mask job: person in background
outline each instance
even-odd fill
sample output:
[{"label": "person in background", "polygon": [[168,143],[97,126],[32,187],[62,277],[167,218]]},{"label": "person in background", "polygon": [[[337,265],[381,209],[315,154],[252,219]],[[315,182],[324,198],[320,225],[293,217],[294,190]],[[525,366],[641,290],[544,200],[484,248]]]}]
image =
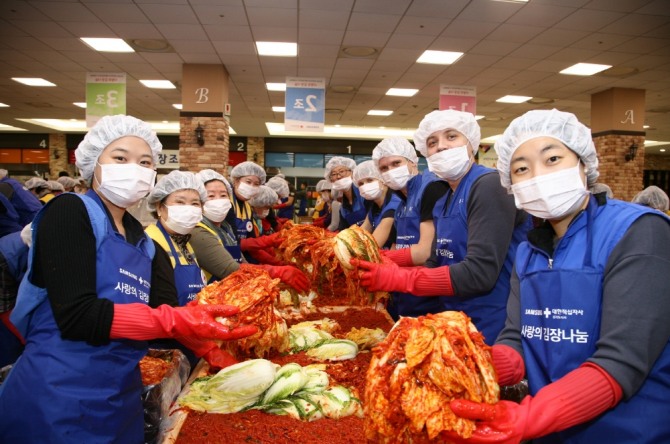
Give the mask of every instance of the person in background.
[{"label": "person in background", "polygon": [[660,188],[652,185],[639,192],[630,202],[652,208],[667,214],[670,207],[670,201],[667,194]]},{"label": "person in background", "polygon": [[[441,311],[463,311],[469,316],[488,344],[492,344],[504,326],[511,273],[518,244],[526,239],[526,234],[531,227],[531,219],[525,212],[516,210],[513,197],[500,187],[499,174],[495,170],[476,164],[474,159],[480,140],[480,128],[473,114],[454,110],[430,112],[421,122],[414,135],[416,147],[427,159],[429,171],[449,184],[449,190],[437,203],[433,212],[436,237],[434,252],[425,267],[401,268],[393,264],[378,266],[368,263],[361,264],[361,268],[367,270],[361,284],[374,291],[402,291],[418,296],[440,296]],[[495,228],[490,225],[494,220]]]},{"label": "person in background", "polygon": [[325,228],[329,231],[336,232],[339,230],[341,215],[342,202],[343,196],[341,191],[331,189],[330,195],[331,213],[331,223]]},{"label": "person in background", "polygon": [[369,160],[357,165],[353,172],[353,180],[361,195],[366,201],[367,215],[365,221],[362,225],[363,229],[371,233],[380,248],[387,250],[395,243],[396,235],[394,223],[394,217],[397,209],[401,202],[401,198],[391,191],[384,183],[380,173],[373,160]]},{"label": "person in background", "polygon": [[235,166],[231,171],[232,184],[233,188],[232,200],[236,218],[235,224],[236,228],[236,237],[240,240],[254,236],[253,229],[253,211],[248,201],[256,195],[259,191],[259,187],[265,183],[266,179],[266,174],[263,168],[254,162],[246,161]]},{"label": "person in background", "polygon": [[249,202],[253,210],[254,230],[254,238],[275,233],[280,229],[276,219],[271,211],[272,207],[276,204],[279,199],[278,195],[273,189],[263,184],[259,189],[259,191]]},{"label": "person in background", "polygon": [[292,213],[289,218],[283,217],[280,214],[281,209],[276,208],[282,205],[285,200],[287,203],[290,196],[290,192],[289,183],[285,180],[283,174],[278,175],[273,177],[266,182],[266,185],[275,191],[278,196],[278,202],[273,205],[270,212],[272,218],[276,220],[279,228],[288,220],[292,220]]},{"label": "person in background", "polygon": [[18,224],[22,227],[28,224],[33,220],[35,216],[42,208],[42,204],[34,193],[30,192],[25,185],[18,181],[9,177],[6,169],[0,169],[0,194],[3,194],[9,201],[18,215]]},{"label": "person in background", "polygon": [[484,405],[465,400],[452,401],[449,406],[457,416],[478,421],[470,443],[517,442],[532,439],[533,443],[555,442],[572,443],[619,442],[652,443],[667,442],[670,435],[667,407],[670,396],[670,322],[670,226],[668,218],[655,210],[590,194],[588,188],[598,178],[598,161],[590,130],[572,114],[555,110],[530,111],[514,120],[495,144],[502,186],[513,193],[517,206],[546,222],[529,233],[528,240],[519,246],[512,278],[506,325],[492,348],[493,363],[501,385],[520,380],[527,373],[530,394],[519,404],[507,401]]},{"label": "person in background", "polygon": [[78,183],[78,181],[68,176],[60,176],[57,180],[57,182],[61,184],[64,188],[64,192],[73,192]]},{"label": "person in background", "polygon": [[[329,181],[322,179],[317,184],[315,188],[317,193],[319,193],[319,198],[313,216],[314,221],[313,224],[326,229],[330,225],[332,218],[332,208],[331,185]],[[319,209],[319,201],[321,205]]]},{"label": "person in background", "polygon": [[86,135],[75,152],[77,166],[93,186],[86,196],[66,192],[54,199],[39,212],[32,224],[33,239],[28,269],[20,287],[16,305],[9,319],[26,340],[25,350],[0,388],[0,442],[39,443],[52,442],[56,439],[72,442],[142,442],[144,434],[143,408],[141,400],[142,384],[138,362],[147,352],[147,340],[158,338],[176,338],[233,340],[258,332],[255,326],[244,326],[232,329],[216,321],[217,317],[234,315],[239,311],[236,307],[209,305],[169,306],[175,300],[176,290],[170,279],[171,269],[166,274],[159,266],[155,243],[146,236],[141,225],[124,210],[150,191],[155,179],[155,168],[161,145],[150,125],[131,116],[103,116]]},{"label": "person in background", "polygon": [[300,190],[296,194],[296,198],[298,202],[299,207],[298,209],[297,216],[307,216],[308,212],[308,193],[307,189],[308,185],[307,182],[301,182],[300,186]]},{"label": "person in background", "polygon": [[47,183],[47,181],[41,178],[37,177],[32,178],[27,180],[25,186],[32,194],[38,198],[42,205],[46,204],[48,202],[55,197],[51,192],[51,190]]},{"label": "person in background", "polygon": [[87,182],[82,178],[80,177],[75,178],[78,182],[78,183],[74,188],[74,192],[80,194],[84,194],[88,191],[89,187]]},{"label": "person in background", "polygon": [[58,174],[58,176],[59,178],[64,177],[69,177],[69,173],[66,171],[60,171]]},{"label": "person in background", "polygon": [[[396,240],[394,249],[382,252],[385,257],[402,267],[422,266],[432,254],[435,231],[433,211],[437,203],[447,192],[448,184],[438,179],[434,174],[427,170],[420,174],[418,168],[418,158],[414,147],[404,138],[396,137],[382,140],[373,151],[372,158],[381,174],[384,183],[398,195],[402,201],[395,213]],[[406,292],[395,292],[389,302],[388,309],[392,317],[397,320],[399,316],[416,316],[439,312],[441,305],[438,297],[418,297]]]},{"label": "person in background", "polygon": [[63,186],[60,182],[59,182],[55,180],[47,180],[47,185],[51,191],[51,193],[54,197],[59,195],[66,191],[65,190]]},{"label": "person in background", "polygon": [[353,186],[352,174],[356,164],[354,160],[349,158],[338,156],[334,156],[327,162],[325,170],[325,179],[329,180],[333,191],[341,192],[342,196],[340,212],[340,222],[337,229],[340,230],[347,228],[352,225],[361,225],[365,220],[367,214],[365,206],[365,199],[361,196],[357,188]]},{"label": "person in background", "polygon": [[285,197],[276,190],[281,198],[281,203],[273,207],[277,212],[276,214],[278,218],[293,221],[295,210],[295,189],[292,183],[287,181],[282,177],[278,177],[281,175],[278,175],[271,179],[279,180],[277,178],[281,179],[285,181],[288,187],[289,192]]},{"label": "person in background", "polygon": [[613,199],[614,197],[613,193],[611,189],[607,184],[601,183],[594,183],[590,188],[590,193],[596,195],[601,193],[605,193],[607,199]]},{"label": "person in background", "polygon": [[[302,292],[308,291],[309,281],[307,277],[295,267],[287,265],[255,265],[247,264],[244,258],[232,227],[234,221],[227,218],[232,206],[229,197],[232,193],[232,189],[226,179],[218,173],[209,169],[199,171],[198,176],[204,183],[207,193],[207,200],[203,206],[203,219],[193,230],[190,242],[208,283],[222,279],[237,270],[242,266],[250,266],[259,267],[266,270],[272,277],[281,279],[283,283],[291,286]],[[261,236],[260,238],[246,238],[241,242],[265,242],[270,239],[266,246],[257,248],[261,250],[272,247],[272,236]]]}]

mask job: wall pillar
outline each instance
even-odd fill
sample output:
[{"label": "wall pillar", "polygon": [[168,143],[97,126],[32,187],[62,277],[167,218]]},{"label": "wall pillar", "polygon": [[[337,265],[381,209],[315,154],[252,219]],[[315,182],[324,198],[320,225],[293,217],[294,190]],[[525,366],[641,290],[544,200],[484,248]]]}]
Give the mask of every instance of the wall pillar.
[{"label": "wall pillar", "polygon": [[247,160],[256,163],[264,168],[264,160],[265,148],[264,144],[265,140],[263,137],[247,137]]},{"label": "wall pillar", "polygon": [[49,175],[51,179],[55,180],[58,178],[58,174],[62,171],[68,171],[68,152],[66,142],[66,135],[62,133],[51,133],[49,136]]}]

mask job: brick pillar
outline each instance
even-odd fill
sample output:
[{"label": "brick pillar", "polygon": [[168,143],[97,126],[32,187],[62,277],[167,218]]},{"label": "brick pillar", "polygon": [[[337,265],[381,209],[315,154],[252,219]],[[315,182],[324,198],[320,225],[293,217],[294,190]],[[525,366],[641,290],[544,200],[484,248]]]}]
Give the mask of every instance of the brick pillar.
[{"label": "brick pillar", "polygon": [[66,144],[66,138],[65,134],[59,133],[49,134],[49,174],[51,179],[55,180],[58,178],[58,174],[62,171],[68,171],[68,152]]},{"label": "brick pillar", "polygon": [[254,162],[263,167],[264,167],[264,138],[260,137],[247,137],[247,160]]},{"label": "brick pillar", "polygon": [[[180,135],[179,140],[180,170],[185,171],[197,172],[203,169],[212,169],[226,176],[229,154],[229,126],[223,115],[215,117],[198,117],[181,115],[180,120]],[[195,132],[199,123],[203,130],[205,145],[198,145]]]}]

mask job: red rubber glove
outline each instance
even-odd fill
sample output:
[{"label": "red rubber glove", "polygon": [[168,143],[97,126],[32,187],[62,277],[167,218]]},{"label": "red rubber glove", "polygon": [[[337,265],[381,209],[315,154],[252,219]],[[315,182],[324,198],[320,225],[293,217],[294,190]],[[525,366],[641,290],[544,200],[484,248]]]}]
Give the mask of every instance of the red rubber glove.
[{"label": "red rubber glove", "polygon": [[278,259],[272,254],[265,250],[251,250],[246,252],[251,256],[257,261],[262,264],[275,265],[282,265],[282,260]]},{"label": "red rubber glove", "polygon": [[400,248],[402,249],[388,250],[380,250],[380,254],[384,257],[391,260],[398,265],[404,267],[410,267],[414,266],[411,254],[411,248]]},{"label": "red rubber glove", "polygon": [[245,251],[263,249],[270,248],[274,248],[280,245],[281,241],[279,238],[279,233],[274,233],[269,235],[256,238],[249,238],[241,239],[240,244],[241,250]]},{"label": "red rubber glove", "polygon": [[448,265],[436,268],[416,267],[400,267],[394,263],[386,262],[381,264],[352,259],[350,264],[359,268],[360,284],[369,291],[395,291],[407,293],[417,296],[453,296],[453,290],[450,278]]},{"label": "red rubber glove", "polygon": [[114,314],[110,334],[110,339],[121,339],[146,340],[158,338],[176,338],[184,336],[205,339],[233,340],[245,337],[258,332],[257,326],[242,326],[231,329],[216,321],[215,317],[226,317],[231,316],[239,312],[239,308],[225,305],[205,305],[191,304],[181,307],[172,307],[168,305],[162,305],[155,309],[141,303],[133,303],[129,304],[114,304]]},{"label": "red rubber glove", "polygon": [[615,380],[599,366],[591,363],[586,363],[566,375],[557,381],[542,388],[535,397],[527,396],[520,405],[509,401],[501,401],[493,405],[465,400],[455,400],[450,402],[450,407],[457,416],[478,421],[477,427],[473,435],[467,442],[472,443],[518,443],[523,440],[536,438],[567,429],[573,426],[589,421],[615,405],[620,401],[622,394],[621,388]]},{"label": "red rubber glove", "polygon": [[494,344],[491,349],[493,364],[497,374],[499,385],[504,386],[513,385],[519,383],[523,378],[525,374],[525,367],[522,356],[512,347],[502,344]]},{"label": "red rubber glove", "polygon": [[202,356],[207,361],[211,368],[216,369],[222,369],[237,363],[239,362],[232,355],[226,351],[222,350],[217,346],[209,351]]},{"label": "red rubber glove", "polygon": [[268,272],[272,278],[279,278],[284,283],[296,289],[301,293],[305,293],[309,291],[310,287],[310,282],[307,276],[299,269],[293,266],[287,265],[283,266],[266,266],[264,267]]}]

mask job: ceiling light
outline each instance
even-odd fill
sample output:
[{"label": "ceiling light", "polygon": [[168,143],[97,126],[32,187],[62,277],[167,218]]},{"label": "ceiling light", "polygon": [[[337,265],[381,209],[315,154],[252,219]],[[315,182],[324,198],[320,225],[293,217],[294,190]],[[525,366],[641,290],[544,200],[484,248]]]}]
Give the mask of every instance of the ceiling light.
[{"label": "ceiling light", "polygon": [[140,80],[140,83],[149,88],[158,89],[176,89],[176,86],[171,82],[167,80]]},{"label": "ceiling light", "polygon": [[495,143],[495,141],[503,136],[503,134],[498,134],[496,135],[491,136],[484,138],[483,138],[479,141],[482,143],[491,144]]},{"label": "ceiling light", "polygon": [[[309,134],[313,138],[342,138],[349,139],[353,138],[360,139],[370,139],[379,140],[391,137],[403,137],[409,139],[413,137],[415,129],[399,128],[386,128],[382,129],[374,127],[331,125],[326,125],[323,132]],[[295,131],[285,131],[285,127],[284,123],[266,122],[265,124],[270,135],[277,136],[304,136],[304,133]]]},{"label": "ceiling light", "polygon": [[135,52],[133,48],[124,41],[124,40],[116,38],[81,38],[82,41],[93,49],[100,52],[109,52],[130,53]]},{"label": "ceiling light", "polygon": [[78,107],[86,109],[85,108],[87,107],[87,103],[85,102],[73,102],[73,106],[74,105]]},{"label": "ceiling light", "polygon": [[257,51],[259,55],[264,56],[294,57],[297,56],[297,43],[279,42],[256,42]]},{"label": "ceiling light", "polygon": [[173,107],[179,110],[182,110],[183,107],[182,104],[172,104]]},{"label": "ceiling light", "polygon": [[15,81],[29,86],[56,86],[55,84],[41,78],[13,78],[11,79]]},{"label": "ceiling light", "polygon": [[393,112],[394,111],[386,110],[369,110],[367,114],[367,115],[374,116],[388,116],[392,114]]},{"label": "ceiling light", "polygon": [[4,103],[0,103],[0,107],[8,107],[11,106]]},{"label": "ceiling light", "polygon": [[0,131],[28,131],[28,130],[21,128],[15,127],[10,125],[0,124]]},{"label": "ceiling light", "polygon": [[506,95],[496,100],[496,102],[505,103],[522,103],[532,99],[532,97],[526,96]]},{"label": "ceiling light", "polygon": [[396,96],[409,97],[413,96],[420,90],[416,89],[411,89],[395,88],[391,88],[387,91],[386,95],[392,96]]},{"label": "ceiling light", "polygon": [[272,109],[273,112],[281,113],[285,113],[286,108],[282,106],[273,106]]},{"label": "ceiling light", "polygon": [[603,71],[612,67],[611,65],[594,64],[586,63],[578,63],[565,69],[559,72],[562,74],[588,76],[593,75],[599,72]]},{"label": "ceiling light", "polygon": [[650,125],[645,124],[644,126],[643,124],[643,129],[646,129],[650,128]]},{"label": "ceiling light", "polygon": [[465,54],[461,52],[437,51],[431,50],[427,50],[415,61],[418,63],[447,65],[451,64],[455,62]]},{"label": "ceiling light", "polygon": [[665,149],[659,149],[660,152],[664,152],[667,150]]},{"label": "ceiling light", "polygon": [[486,116],[482,115],[475,115],[475,119],[478,120],[482,119]]},{"label": "ceiling light", "polygon": [[266,87],[268,91],[286,91],[286,84],[284,83],[266,83]]}]

